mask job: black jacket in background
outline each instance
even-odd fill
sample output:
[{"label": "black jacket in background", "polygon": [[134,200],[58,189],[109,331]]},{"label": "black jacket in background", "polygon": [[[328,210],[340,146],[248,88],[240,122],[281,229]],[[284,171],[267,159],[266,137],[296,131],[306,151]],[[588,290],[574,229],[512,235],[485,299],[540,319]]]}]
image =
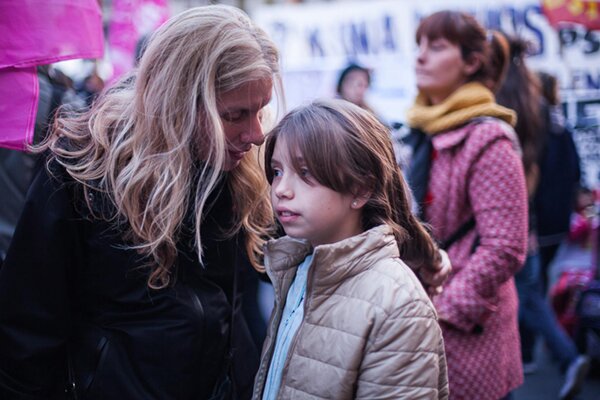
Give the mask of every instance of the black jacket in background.
[{"label": "black jacket in background", "polygon": [[[237,260],[239,273],[251,273],[249,264],[235,238],[222,240],[219,227],[227,226],[231,217],[231,199],[226,189],[220,193],[202,228],[206,265],[203,269],[197,260],[191,229],[183,229],[175,284],[161,290],[147,288],[147,269],[142,268],[144,261],[135,251],[123,249],[122,232],[108,222],[87,219],[72,183],[62,170],[57,170],[59,179],[51,178],[44,169],[37,174],[29,192],[25,207],[4,265],[0,271],[0,399],[45,399],[62,397],[67,379],[67,348],[79,399],[208,399],[215,386],[221,379],[229,350],[229,328],[233,290],[233,271]],[[236,301],[233,367],[236,399],[249,398],[258,361],[258,353],[239,310],[242,301],[239,295]],[[238,278],[238,294],[243,289]]]},{"label": "black jacket in background", "polygon": [[544,124],[541,136],[540,151],[540,178],[534,201],[533,208],[536,219],[539,241],[542,246],[557,245],[565,238],[569,230],[571,214],[574,210],[577,190],[580,184],[581,177],[580,160],[573,137],[573,133],[567,125],[560,106],[550,107],[543,103],[542,112],[544,119]]}]

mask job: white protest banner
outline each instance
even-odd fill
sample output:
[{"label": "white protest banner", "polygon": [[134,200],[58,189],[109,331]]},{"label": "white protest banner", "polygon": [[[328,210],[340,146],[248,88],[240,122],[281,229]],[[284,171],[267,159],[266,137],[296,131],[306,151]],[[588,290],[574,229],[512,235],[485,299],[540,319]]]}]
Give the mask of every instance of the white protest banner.
[{"label": "white protest banner", "polygon": [[[350,62],[356,62],[372,70],[372,81],[368,102],[387,123],[402,122],[416,92],[413,68],[416,54],[415,32],[421,17],[442,9],[462,10],[472,14],[487,27],[518,35],[530,41],[533,46],[533,53],[527,61],[534,70],[543,70],[558,76],[568,119],[576,128],[576,139],[584,168],[585,182],[591,186],[599,187],[600,176],[600,32],[579,24],[563,24],[557,29],[550,25],[540,0],[423,0],[416,2],[405,0],[376,0],[372,1],[349,1],[262,6],[252,12],[253,18],[273,37],[281,51],[284,83],[288,105],[292,107],[317,97],[334,97],[338,72]],[[550,0],[546,5],[560,6],[569,10],[569,0]],[[583,17],[593,18],[592,11],[582,8]]]}]

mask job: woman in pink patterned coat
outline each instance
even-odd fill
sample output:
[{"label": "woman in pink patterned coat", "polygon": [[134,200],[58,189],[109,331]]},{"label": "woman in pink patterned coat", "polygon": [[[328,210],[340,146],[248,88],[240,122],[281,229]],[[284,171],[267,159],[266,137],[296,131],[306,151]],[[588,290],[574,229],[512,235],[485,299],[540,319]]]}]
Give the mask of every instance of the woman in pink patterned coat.
[{"label": "woman in pink patterned coat", "polygon": [[523,169],[516,136],[512,127],[516,119],[514,112],[496,104],[491,89],[502,74],[502,67],[488,61],[491,41],[475,19],[464,13],[444,11],[433,14],[422,21],[416,35],[419,51],[416,63],[416,75],[419,94],[408,114],[409,125],[425,133],[433,145],[429,177],[421,210],[424,218],[431,226],[434,235],[441,243],[455,241],[446,245],[454,269],[442,293],[434,298],[443,330],[448,364],[450,399],[496,400],[510,398],[511,392],[523,382],[517,322],[517,297],[513,277],[525,260],[527,237],[527,201]]}]

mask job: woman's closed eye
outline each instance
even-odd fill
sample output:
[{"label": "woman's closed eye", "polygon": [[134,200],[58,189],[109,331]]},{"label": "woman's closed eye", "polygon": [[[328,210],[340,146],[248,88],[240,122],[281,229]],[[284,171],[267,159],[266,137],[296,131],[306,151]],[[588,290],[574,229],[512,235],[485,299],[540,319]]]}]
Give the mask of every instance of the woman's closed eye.
[{"label": "woman's closed eye", "polygon": [[221,115],[221,118],[228,122],[234,123],[240,121],[248,114],[248,110],[238,110],[234,111],[230,111],[225,113]]}]

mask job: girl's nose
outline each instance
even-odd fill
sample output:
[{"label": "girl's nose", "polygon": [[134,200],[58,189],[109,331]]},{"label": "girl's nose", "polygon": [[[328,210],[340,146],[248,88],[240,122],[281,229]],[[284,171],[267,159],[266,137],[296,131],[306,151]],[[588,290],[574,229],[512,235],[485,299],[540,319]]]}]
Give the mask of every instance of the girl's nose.
[{"label": "girl's nose", "polygon": [[280,199],[284,198],[289,199],[293,197],[293,191],[290,186],[288,180],[283,177],[281,177],[277,182],[273,184],[273,189],[276,196]]}]

